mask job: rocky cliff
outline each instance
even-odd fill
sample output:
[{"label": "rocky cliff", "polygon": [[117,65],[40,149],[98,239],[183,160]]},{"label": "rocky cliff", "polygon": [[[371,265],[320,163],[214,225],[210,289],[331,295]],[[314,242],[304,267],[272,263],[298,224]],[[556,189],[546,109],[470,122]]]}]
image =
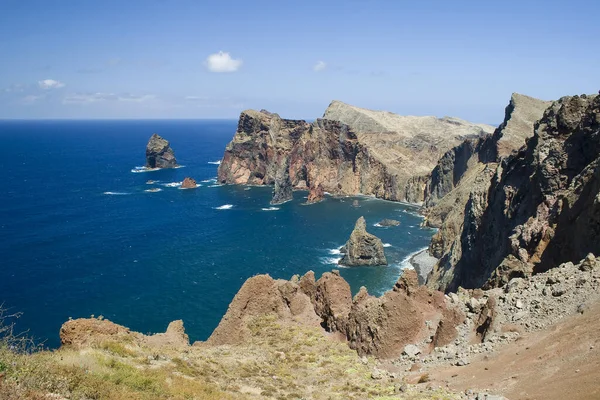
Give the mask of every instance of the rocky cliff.
[{"label": "rocky cliff", "polygon": [[[487,192],[490,181],[500,160],[508,153],[516,151],[525,144],[526,139],[533,136],[533,127],[536,121],[541,118],[544,110],[551,103],[514,93],[505,110],[505,118],[501,125],[495,130],[493,135],[489,135],[475,139],[469,139],[445,153],[432,171],[426,184],[425,195],[425,212],[427,225],[440,228],[433,238],[429,250],[432,255],[439,258],[448,252],[462,229],[464,221],[465,208],[470,198],[479,199]],[[456,242],[454,251],[455,257],[460,251],[460,244]]]},{"label": "rocky cliff", "polygon": [[583,258],[589,252],[599,253],[600,247],[600,196],[600,97],[583,95],[562,98],[546,109],[527,145],[501,162],[493,172],[488,169],[489,183],[480,185],[480,189],[470,192],[464,211],[464,219],[455,239],[429,279],[429,284],[444,290],[454,290],[459,287],[491,287],[502,285],[515,276],[528,276],[564,262]]},{"label": "rocky cliff", "polygon": [[472,124],[455,118],[415,117],[404,117],[389,113],[366,110],[333,101],[323,117],[312,124],[299,120],[286,120],[271,112],[247,110],[241,114],[236,133],[233,139],[227,146],[218,174],[219,181],[223,183],[247,184],[274,184],[278,168],[285,159],[289,159],[289,174],[293,189],[312,189],[321,185],[326,192],[345,195],[364,194],[395,201],[422,202],[428,174],[443,153],[466,138],[475,137],[492,132],[492,128],[486,125]]},{"label": "rocky cliff", "polygon": [[169,142],[154,132],[149,141],[146,148],[146,168],[172,168],[177,166],[177,162],[173,151],[170,146]]}]

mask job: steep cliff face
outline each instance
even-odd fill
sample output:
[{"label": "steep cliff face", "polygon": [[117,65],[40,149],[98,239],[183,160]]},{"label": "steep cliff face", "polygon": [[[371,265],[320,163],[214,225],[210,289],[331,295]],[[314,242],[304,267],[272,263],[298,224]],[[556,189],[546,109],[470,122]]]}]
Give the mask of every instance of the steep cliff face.
[{"label": "steep cliff face", "polygon": [[[449,250],[462,230],[465,214],[465,208],[471,197],[480,199],[488,189],[491,179],[499,162],[506,154],[517,150],[524,145],[526,139],[533,136],[533,127],[535,122],[542,117],[544,109],[551,103],[514,93],[505,110],[505,118],[502,124],[495,130],[494,134],[476,139],[469,139],[445,153],[440,159],[430,175],[426,185],[425,204],[426,224],[441,229],[433,236],[429,251],[433,256],[440,258]],[[455,243],[452,257],[457,257],[460,253],[460,243]]]},{"label": "steep cliff face", "polygon": [[401,200],[417,204],[425,199],[428,176],[440,157],[448,150],[458,145],[465,139],[475,139],[493,133],[493,127],[483,124],[475,124],[456,118],[449,117],[439,118],[431,116],[403,116],[388,112],[368,110],[343,103],[339,101],[333,101],[325,111],[324,118],[340,121],[351,127],[357,134],[358,140],[370,149],[372,156],[379,160],[388,167],[389,173],[395,177],[401,191]]},{"label": "steep cliff face", "polygon": [[600,247],[600,194],[600,96],[583,96],[563,97],[551,105],[536,125],[534,135],[520,151],[505,159],[497,168],[490,182],[489,190],[471,193],[465,208],[462,230],[429,279],[431,285],[446,290],[454,290],[458,287],[498,286],[517,276],[527,276],[567,261],[582,259],[589,252],[599,253]]},{"label": "steep cliff face", "polygon": [[[491,132],[491,126],[471,124],[454,118],[416,117],[403,117],[393,114],[360,109],[334,101],[327,110],[324,117],[311,124],[304,121],[281,119],[277,114],[248,110],[241,114],[236,134],[227,147],[217,175],[221,183],[250,184],[273,184],[278,166],[288,157],[290,181],[294,189],[311,189],[321,185],[326,192],[343,195],[366,194],[390,200],[416,202],[423,201],[428,174],[441,154],[468,137],[474,137]],[[360,113],[368,113],[368,122],[360,118]]]},{"label": "steep cliff face", "polygon": [[248,110],[241,114],[237,131],[232,141],[227,145],[223,159],[218,171],[218,180],[223,183],[248,184],[274,184],[279,167],[289,159],[289,179],[294,189],[309,189],[321,187],[327,192],[346,195],[364,193],[392,200],[400,200],[400,192],[394,177],[387,172],[387,167],[371,156],[369,150],[359,142],[355,133],[341,122],[320,119],[311,124],[300,120],[282,120],[277,114]]}]

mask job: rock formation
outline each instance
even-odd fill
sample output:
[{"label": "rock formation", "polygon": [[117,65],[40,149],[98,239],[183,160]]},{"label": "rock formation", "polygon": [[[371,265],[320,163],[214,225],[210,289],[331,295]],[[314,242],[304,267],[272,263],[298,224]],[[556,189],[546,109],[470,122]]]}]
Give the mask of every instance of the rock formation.
[{"label": "rock formation", "polygon": [[379,298],[369,295],[364,288],[352,299],[350,287],[337,271],[325,273],[316,283],[312,271],[297,281],[272,280],[268,275],[261,275],[248,279],[233,300],[226,314],[207,342],[212,345],[244,343],[250,335],[248,326],[255,317],[270,314],[276,315],[279,323],[295,323],[321,326],[330,332],[340,334],[348,340],[349,345],[361,355],[374,355],[381,358],[394,358],[400,355],[407,344],[433,337],[438,332],[438,345],[446,345],[457,336],[456,328],[464,318],[463,313],[447,304],[442,293],[418,285],[416,271],[406,270],[393,289]]},{"label": "rock formation", "polygon": [[283,159],[280,163],[276,170],[273,194],[270,204],[275,205],[281,204],[293,199],[292,186],[289,174],[289,157],[283,157]]},{"label": "rock formation", "polygon": [[459,287],[500,286],[515,277],[526,277],[564,262],[583,258],[589,252],[600,253],[600,198],[598,194],[600,187],[600,97],[583,95],[563,98],[553,103],[543,114],[526,146],[500,163],[491,176],[489,188],[478,193],[471,193],[465,207],[464,220],[455,240],[430,277],[429,284],[445,290],[454,290]]},{"label": "rock formation", "polygon": [[146,148],[146,168],[172,168],[177,167],[177,162],[173,151],[170,146],[169,142],[157,134],[155,132],[151,137]]},{"label": "rock formation", "polygon": [[[390,200],[400,200],[412,202],[422,202],[428,174],[443,153],[466,138],[493,132],[488,125],[477,125],[453,118],[417,117],[403,117],[388,113],[365,110],[334,101],[325,113],[324,119],[319,119],[312,124],[299,120],[286,120],[270,112],[247,110],[241,114],[236,133],[233,139],[227,146],[218,174],[219,181],[223,183],[248,184],[273,184],[282,158],[289,157],[289,171],[290,181],[294,189],[313,189],[321,185],[324,191],[344,195],[366,194]],[[367,119],[357,117],[362,113],[368,116],[369,124],[361,123]]]},{"label": "rock formation", "polygon": [[399,226],[400,225],[400,221],[386,218],[377,223],[379,225],[383,227]]},{"label": "rock formation", "polygon": [[357,221],[348,241],[344,247],[344,255],[339,264],[350,266],[368,266],[387,265],[387,261],[384,252],[382,241],[374,235],[371,234],[366,231],[366,220],[361,216]]},{"label": "rock formation", "polygon": [[180,187],[182,189],[187,189],[196,188],[197,186],[195,179],[189,177],[185,177]]},{"label": "rock formation", "polygon": [[324,198],[324,191],[323,186],[320,184],[315,187],[314,185],[310,190],[307,199],[307,203],[309,204],[313,204],[322,201]]},{"label": "rock formation", "polygon": [[171,322],[168,326],[166,332],[152,335],[146,335],[136,332],[131,331],[127,328],[102,318],[76,319],[70,320],[63,324],[60,330],[60,338],[62,346],[69,346],[78,348],[95,345],[100,345],[107,341],[120,341],[133,344],[160,347],[168,346],[177,348],[189,346],[189,339],[184,329],[183,321],[179,320]]}]

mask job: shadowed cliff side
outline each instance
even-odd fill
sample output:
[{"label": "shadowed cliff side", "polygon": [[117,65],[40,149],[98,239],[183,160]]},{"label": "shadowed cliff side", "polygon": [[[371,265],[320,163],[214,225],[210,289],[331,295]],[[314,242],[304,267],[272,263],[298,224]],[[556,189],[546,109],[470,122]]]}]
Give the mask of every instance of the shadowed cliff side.
[{"label": "shadowed cliff side", "polygon": [[463,224],[458,236],[429,279],[429,285],[445,290],[454,290],[460,286],[471,288],[483,286],[492,287],[502,285],[515,276],[527,276],[547,269],[562,262],[581,259],[589,252],[597,253],[600,249],[600,196],[600,97],[583,95],[562,98],[550,106],[536,125],[534,135],[523,148],[503,161],[492,174],[488,189],[470,193],[465,209]]}]

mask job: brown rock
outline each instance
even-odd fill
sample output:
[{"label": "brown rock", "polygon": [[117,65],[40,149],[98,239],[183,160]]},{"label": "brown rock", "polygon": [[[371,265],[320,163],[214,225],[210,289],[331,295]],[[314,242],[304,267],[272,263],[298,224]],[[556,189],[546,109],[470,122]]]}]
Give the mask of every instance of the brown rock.
[{"label": "brown rock", "polygon": [[140,334],[131,331],[127,328],[105,319],[103,320],[93,318],[87,319],[82,318],[67,321],[62,326],[60,330],[60,335],[61,345],[66,346],[84,347],[100,343],[108,339],[116,340],[125,338],[134,339],[139,338]]},{"label": "brown rock", "polygon": [[319,202],[323,200],[324,198],[324,191],[323,186],[320,184],[315,187],[312,187],[309,192],[307,200],[307,203],[311,204]]},{"label": "brown rock", "polygon": [[366,223],[364,217],[360,217],[357,221],[348,241],[345,246],[345,252],[343,257],[339,262],[339,264],[350,266],[368,266],[387,265],[387,261],[384,252],[383,244],[380,239],[366,231]]},{"label": "brown rock", "polygon": [[316,288],[314,306],[317,315],[321,317],[323,326],[329,331],[336,332],[345,332],[349,312],[352,306],[352,297],[349,284],[338,274],[332,273],[324,273],[320,279],[316,282]]},{"label": "brown rock", "polygon": [[488,336],[490,334],[494,332],[496,328],[497,304],[495,297],[491,296],[493,297],[489,297],[486,303],[482,309],[475,323],[476,329],[476,336],[483,342]]},{"label": "brown rock", "polygon": [[151,137],[146,148],[146,168],[172,168],[177,167],[177,162],[173,151],[170,146],[169,142],[157,134],[155,132]]},{"label": "brown rock", "polygon": [[181,189],[186,189],[197,188],[197,184],[195,180],[193,178],[187,177],[185,177],[181,185]]}]

